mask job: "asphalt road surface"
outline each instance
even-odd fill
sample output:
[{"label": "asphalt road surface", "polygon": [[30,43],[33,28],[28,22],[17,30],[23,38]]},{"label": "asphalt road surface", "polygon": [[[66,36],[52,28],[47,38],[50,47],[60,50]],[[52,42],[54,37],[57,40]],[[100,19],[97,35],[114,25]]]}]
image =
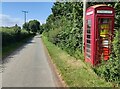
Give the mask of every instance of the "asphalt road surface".
[{"label": "asphalt road surface", "polygon": [[25,45],[18,50],[13,53],[12,55],[8,56],[5,60],[9,61],[2,66],[4,66],[4,70],[2,74],[2,87],[59,87],[59,84],[57,78],[55,76],[54,72],[52,70],[51,65],[50,67],[47,57],[48,59],[46,52],[45,52],[43,44],[41,39],[40,36],[36,36]]}]

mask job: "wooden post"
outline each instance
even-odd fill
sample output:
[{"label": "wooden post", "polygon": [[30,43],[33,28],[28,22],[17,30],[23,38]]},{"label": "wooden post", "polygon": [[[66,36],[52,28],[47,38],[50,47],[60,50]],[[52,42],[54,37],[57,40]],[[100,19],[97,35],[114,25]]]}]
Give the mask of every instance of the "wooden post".
[{"label": "wooden post", "polygon": [[82,42],[83,46],[83,52],[84,50],[84,37],[85,25],[86,22],[85,18],[86,8],[87,4],[86,0],[83,0],[83,44]]}]

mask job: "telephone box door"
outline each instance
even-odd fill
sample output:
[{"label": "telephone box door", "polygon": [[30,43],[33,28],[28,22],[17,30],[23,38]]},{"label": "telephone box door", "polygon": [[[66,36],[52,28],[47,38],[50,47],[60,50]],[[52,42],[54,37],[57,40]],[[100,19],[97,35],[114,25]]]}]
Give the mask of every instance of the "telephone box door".
[{"label": "telephone box door", "polygon": [[100,17],[96,20],[98,20],[97,23],[98,29],[97,27],[96,41],[96,48],[97,46],[96,51],[96,58],[98,63],[100,60],[101,59],[108,60],[110,55],[111,49],[112,35],[112,31],[113,33],[112,28],[112,24],[113,26],[112,22],[112,18],[103,18],[101,17],[100,19]]}]

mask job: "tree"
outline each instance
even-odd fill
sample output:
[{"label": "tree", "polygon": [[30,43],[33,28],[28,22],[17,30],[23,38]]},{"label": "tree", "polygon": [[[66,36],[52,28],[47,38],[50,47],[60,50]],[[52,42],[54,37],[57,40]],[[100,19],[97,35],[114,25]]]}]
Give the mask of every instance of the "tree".
[{"label": "tree", "polygon": [[30,34],[29,23],[24,23],[23,26],[23,30],[24,28],[27,32],[28,30],[28,34],[29,32]]},{"label": "tree", "polygon": [[46,28],[45,29],[45,24],[43,24],[40,26],[40,30],[39,33],[42,34],[42,33]]},{"label": "tree", "polygon": [[20,28],[16,23],[14,27],[13,27],[16,34],[20,34],[21,30],[21,26]]},{"label": "tree", "polygon": [[40,29],[40,22],[36,20],[33,20],[29,21],[29,27],[30,31],[34,32],[32,33],[37,33]]},{"label": "tree", "polygon": [[65,49],[68,53],[73,54],[75,54],[75,52],[81,52],[82,48],[82,23],[83,7],[83,3],[81,2],[56,2],[52,8],[52,13],[47,19],[45,26],[46,35],[47,35],[49,40],[55,44],[59,46],[63,49]]}]

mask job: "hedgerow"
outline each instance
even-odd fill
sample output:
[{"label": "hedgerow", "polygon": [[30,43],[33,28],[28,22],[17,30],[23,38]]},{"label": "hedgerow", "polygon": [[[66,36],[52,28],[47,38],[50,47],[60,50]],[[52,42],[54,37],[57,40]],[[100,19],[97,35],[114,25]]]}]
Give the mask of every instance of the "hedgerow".
[{"label": "hedgerow", "polygon": [[[78,59],[84,59],[83,54],[82,45],[82,39],[83,35],[82,32],[83,28],[82,24],[83,16],[83,3],[79,2],[65,2],[59,3],[61,2],[56,2],[52,8],[52,13],[48,18],[46,22],[47,23],[41,26],[44,28],[44,32],[50,41],[64,50],[66,50],[70,55],[74,56]],[[93,68],[95,71],[95,73],[104,78],[105,78],[106,81],[110,81],[113,82],[113,81],[118,84],[120,83],[120,78],[119,80],[120,72],[120,50],[120,37],[117,36],[120,36],[119,30],[117,32],[116,30],[116,35],[113,42],[113,48],[110,59],[107,62],[103,61],[99,67]],[[118,2],[100,2],[106,4],[115,8],[116,15],[115,16],[115,29],[119,29],[120,29],[120,23],[119,25],[120,19],[120,3]],[[92,5],[99,4],[99,2],[95,3],[97,2],[88,2],[88,7]]]},{"label": "hedgerow", "polygon": [[28,34],[28,32],[27,31],[22,29],[18,26],[17,25],[13,27],[2,27],[1,26],[0,31],[2,35],[2,47],[9,46],[11,44],[15,44],[13,43],[20,42],[22,40],[27,38],[28,37],[32,36],[32,34]]}]

